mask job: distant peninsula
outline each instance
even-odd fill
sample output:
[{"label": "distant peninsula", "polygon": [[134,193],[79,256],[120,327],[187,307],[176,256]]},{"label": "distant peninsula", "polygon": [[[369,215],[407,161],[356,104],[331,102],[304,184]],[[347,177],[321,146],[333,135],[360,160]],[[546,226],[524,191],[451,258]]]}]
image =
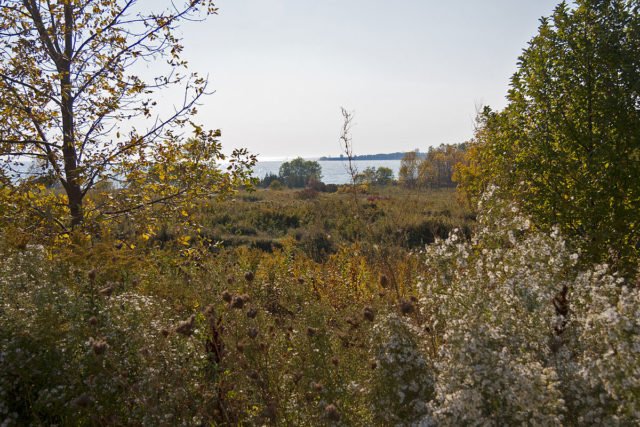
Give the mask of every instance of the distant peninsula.
[{"label": "distant peninsula", "polygon": [[[401,160],[407,152],[395,152],[393,153],[385,153],[366,155],[358,155],[353,157],[353,160]],[[341,155],[337,157],[328,157],[330,156],[321,157],[317,160],[322,161],[343,161],[349,159],[345,156]],[[426,156],[426,153],[422,153],[418,152],[418,157],[422,158]]]}]

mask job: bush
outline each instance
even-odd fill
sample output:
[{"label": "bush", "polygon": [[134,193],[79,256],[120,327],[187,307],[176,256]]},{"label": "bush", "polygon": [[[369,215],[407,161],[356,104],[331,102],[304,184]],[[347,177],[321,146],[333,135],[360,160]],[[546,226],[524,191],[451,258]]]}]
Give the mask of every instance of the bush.
[{"label": "bush", "polygon": [[283,187],[281,183],[276,179],[275,179],[271,181],[269,185],[269,189],[274,190],[281,190]]},{"label": "bush", "polygon": [[640,368],[640,362],[631,349],[640,344],[640,321],[636,314],[640,308],[640,289],[625,287],[625,280],[607,273],[606,266],[595,266],[581,272],[577,269],[580,254],[572,251],[557,229],[549,233],[537,231],[530,220],[520,214],[517,206],[496,199],[492,188],[482,200],[479,216],[480,229],[471,241],[464,241],[458,232],[426,249],[428,272],[424,277],[421,304],[435,339],[439,342],[435,399],[430,403],[431,413],[424,421],[442,424],[489,424],[580,425],[589,424],[622,425],[637,422],[640,406],[640,378],[635,374]]},{"label": "bush", "polygon": [[406,425],[417,421],[428,414],[428,403],[432,400],[434,393],[435,379],[426,357],[421,348],[424,341],[424,334],[409,321],[393,313],[384,317],[374,327],[374,335],[372,341],[377,366],[374,374],[371,399],[373,410],[377,419],[391,425]]}]

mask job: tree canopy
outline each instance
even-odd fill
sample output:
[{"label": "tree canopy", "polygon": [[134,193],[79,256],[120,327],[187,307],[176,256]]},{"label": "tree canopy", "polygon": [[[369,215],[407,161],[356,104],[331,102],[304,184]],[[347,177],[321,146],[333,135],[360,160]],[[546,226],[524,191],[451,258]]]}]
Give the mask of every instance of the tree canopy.
[{"label": "tree canopy", "polygon": [[290,187],[305,187],[312,177],[319,182],[322,178],[322,169],[320,165],[317,161],[307,161],[300,157],[282,164],[279,169],[279,179],[281,183]]},{"label": "tree canopy", "polygon": [[393,170],[389,168],[385,167],[367,167],[360,173],[356,177],[356,183],[360,184],[369,183],[375,185],[385,185],[389,184],[393,181],[394,177]]},{"label": "tree canopy", "polygon": [[579,0],[572,9],[562,2],[550,18],[542,19],[539,31],[523,52],[512,80],[508,106],[501,113],[487,109],[480,115],[480,125],[472,148],[469,165],[459,168],[458,177],[468,194],[477,196],[488,182],[497,183],[543,226],[558,225],[567,235],[579,237],[590,259],[607,261],[620,265],[637,258],[640,232],[640,2],[620,0],[603,1]]},{"label": "tree canopy", "polygon": [[[0,169],[4,181],[0,201],[5,220],[21,215],[34,223],[55,223],[64,230],[82,223],[88,218],[106,219],[142,210],[149,212],[159,207],[180,206],[203,195],[224,194],[247,179],[246,169],[255,161],[242,150],[235,150],[228,169],[223,171],[215,165],[224,160],[218,140],[219,131],[205,129],[194,121],[198,100],[207,93],[207,79],[187,70],[187,64],[181,55],[183,47],[176,31],[181,23],[217,13],[212,0],[143,3],[137,0],[8,0],[0,3]],[[159,94],[175,94],[180,87],[182,103],[169,110],[160,107]],[[115,182],[118,191],[88,197],[99,182]],[[49,191],[42,183],[43,177],[60,185],[64,192]],[[153,76],[142,68],[153,62]],[[154,179],[146,177],[151,170]]]}]

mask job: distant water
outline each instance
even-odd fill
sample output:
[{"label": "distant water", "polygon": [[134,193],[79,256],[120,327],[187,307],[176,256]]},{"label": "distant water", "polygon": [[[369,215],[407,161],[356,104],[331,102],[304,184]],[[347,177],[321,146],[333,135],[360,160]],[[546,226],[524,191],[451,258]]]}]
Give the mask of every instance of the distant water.
[{"label": "distant water", "polygon": [[[348,171],[348,161],[318,161],[322,169],[322,182],[329,184],[346,184],[350,182],[351,178]],[[353,162],[358,171],[361,172],[368,167],[378,168],[379,167],[386,167],[391,169],[394,175],[394,179],[398,179],[398,172],[400,168],[400,160],[358,160]],[[261,179],[268,174],[273,174],[278,175],[280,167],[284,161],[259,161],[254,168],[254,176]]]}]

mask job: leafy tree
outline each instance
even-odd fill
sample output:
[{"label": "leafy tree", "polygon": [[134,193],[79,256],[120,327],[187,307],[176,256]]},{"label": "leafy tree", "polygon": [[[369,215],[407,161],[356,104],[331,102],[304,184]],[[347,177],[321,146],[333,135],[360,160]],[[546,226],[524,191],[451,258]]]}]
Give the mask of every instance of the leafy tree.
[{"label": "leafy tree", "polygon": [[399,180],[400,184],[406,187],[412,188],[416,186],[418,182],[419,172],[419,167],[420,159],[418,149],[406,153],[401,160],[401,164],[399,172]]},{"label": "leafy tree", "polygon": [[322,170],[320,164],[316,161],[305,161],[303,158],[299,157],[289,162],[284,162],[279,169],[279,179],[282,184],[295,188],[305,187],[309,181],[313,178],[316,180],[321,180],[322,176]]},{"label": "leafy tree", "polygon": [[438,147],[430,147],[427,153],[418,166],[418,182],[421,186],[428,187],[451,187],[455,185],[452,179],[455,165],[464,161],[465,144],[442,144]]},{"label": "leafy tree", "polygon": [[393,170],[389,168],[385,167],[378,167],[376,171],[376,184],[381,185],[387,185],[391,183],[393,181],[394,177]]},{"label": "leafy tree", "polygon": [[365,183],[369,183],[375,185],[387,185],[393,181],[393,173],[392,169],[384,167],[374,168],[376,167],[367,167],[363,172],[359,173],[356,177],[356,183],[361,184]]},{"label": "leafy tree", "polygon": [[637,0],[579,0],[572,9],[562,2],[550,18],[542,19],[539,31],[520,58],[517,71],[512,80],[508,106],[501,112],[484,111],[469,167],[460,171],[465,176],[467,189],[477,193],[489,180],[497,183],[542,225],[559,225],[564,233],[580,238],[589,260],[604,260],[615,263],[628,271],[637,259],[640,239],[640,4]]},{"label": "leafy tree", "polygon": [[[241,149],[233,153],[229,168],[223,171],[214,165],[223,159],[217,131],[208,131],[192,121],[198,100],[206,93],[207,79],[186,71],[187,63],[180,57],[183,47],[175,31],[182,22],[217,13],[212,0],[192,0],[160,4],[154,3],[155,11],[149,11],[151,4],[133,0],[8,0],[0,2],[0,166],[3,176],[9,177],[0,194],[0,207],[23,215],[35,223],[56,223],[65,231],[84,222],[88,218],[104,220],[137,212],[158,213],[160,207],[182,207],[199,196],[228,193],[236,185],[248,182],[247,168],[255,162]],[[184,102],[167,113],[159,109],[158,93],[175,90],[176,85],[184,90]],[[91,197],[96,184],[106,180],[117,182],[119,190]],[[48,191],[37,180],[46,175],[59,183],[64,193]],[[139,75],[134,71],[153,60],[155,76]],[[183,137],[184,128],[191,129],[193,138]],[[155,179],[145,178],[151,170]]]}]

